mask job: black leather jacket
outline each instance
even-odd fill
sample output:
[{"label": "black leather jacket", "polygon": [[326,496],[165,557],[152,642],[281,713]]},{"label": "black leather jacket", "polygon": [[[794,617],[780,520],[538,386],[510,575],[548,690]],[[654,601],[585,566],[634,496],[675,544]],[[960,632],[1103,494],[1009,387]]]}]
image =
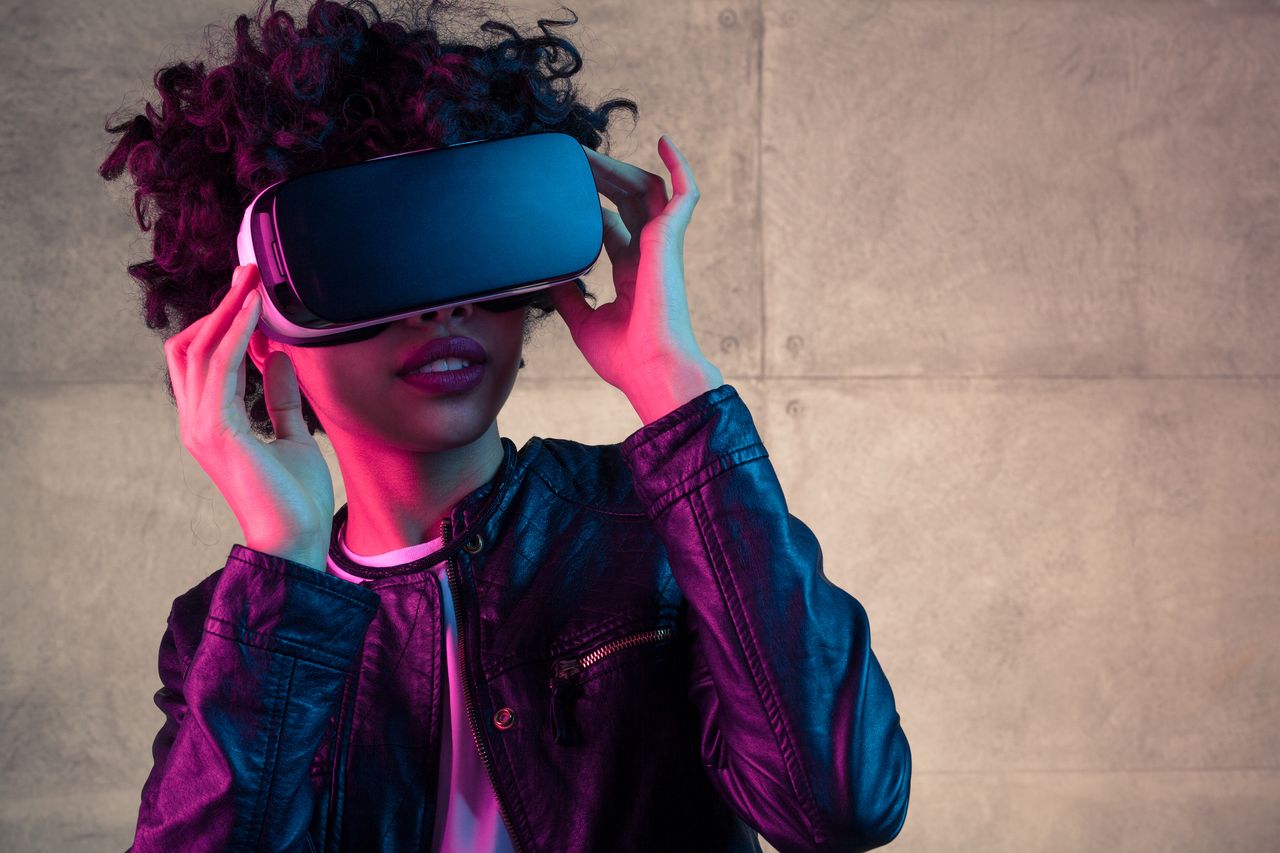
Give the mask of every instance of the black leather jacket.
[{"label": "black leather jacket", "polygon": [[504,461],[494,478],[456,503],[443,525],[443,549],[412,563],[382,570],[351,563],[336,542],[346,505],[336,514],[331,554],[360,584],[236,544],[223,567],[175,600],[160,648],[157,704],[167,717],[153,744],[154,766],[143,790],[133,851],[422,851],[431,843],[440,745],[441,690],[446,689],[440,591],[429,566],[445,558],[458,621],[468,718],[509,832],[520,851],[759,851],[756,830],[780,851],[862,851],[886,844],[898,834],[908,809],[911,757],[890,686],[872,651],[867,614],[858,600],[825,579],[819,542],[804,523],[792,516],[750,413],[732,385],[720,385],[611,446],[533,437],[519,450],[504,436]]}]

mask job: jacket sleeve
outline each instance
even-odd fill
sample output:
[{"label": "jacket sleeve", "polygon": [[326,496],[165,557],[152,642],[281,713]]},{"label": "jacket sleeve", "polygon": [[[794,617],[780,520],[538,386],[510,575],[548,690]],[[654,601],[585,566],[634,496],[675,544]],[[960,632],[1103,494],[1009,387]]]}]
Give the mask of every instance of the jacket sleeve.
[{"label": "jacket sleeve", "polygon": [[312,765],[340,701],[346,677],[358,656],[379,599],[376,592],[292,561],[235,544],[224,567],[174,601],[159,653],[160,688],[153,699],[166,718],[151,747],[155,762],[143,789],[132,851],[310,851],[308,833],[318,804],[328,793],[328,774],[313,772]]},{"label": "jacket sleeve", "polygon": [[689,696],[700,717],[700,748],[709,779],[729,805],[779,851],[864,851],[890,843],[904,823],[909,798],[911,757],[890,686],[871,649],[868,616],[859,601],[827,580],[822,571],[822,551],[811,529],[791,514],[750,412],[731,384],[709,390],[629,436],[620,446],[638,495],[664,543],[673,575],[685,598],[678,625],[690,667]]}]

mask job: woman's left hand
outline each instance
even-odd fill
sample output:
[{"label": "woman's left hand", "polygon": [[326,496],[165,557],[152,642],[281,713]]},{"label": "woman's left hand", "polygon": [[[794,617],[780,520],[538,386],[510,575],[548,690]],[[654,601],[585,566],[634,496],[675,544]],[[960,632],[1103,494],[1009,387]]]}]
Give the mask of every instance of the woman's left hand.
[{"label": "woman's left hand", "polygon": [[599,191],[616,204],[618,212],[603,208],[604,245],[611,262],[616,295],[615,300],[592,309],[573,281],[549,288],[551,299],[586,360],[604,381],[624,392],[634,404],[660,405],[652,387],[656,383],[697,387],[702,380],[689,378],[703,373],[712,388],[724,382],[696,343],[688,308],[683,265],[684,235],[700,195],[685,155],[664,135],[659,139],[658,152],[670,172],[675,195],[668,200],[664,178],[584,147]]}]

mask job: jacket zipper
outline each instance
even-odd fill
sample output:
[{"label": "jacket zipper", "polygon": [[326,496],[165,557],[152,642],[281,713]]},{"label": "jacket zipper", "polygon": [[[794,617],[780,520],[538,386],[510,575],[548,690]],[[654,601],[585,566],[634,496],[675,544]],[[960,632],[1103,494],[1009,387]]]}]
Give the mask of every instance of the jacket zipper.
[{"label": "jacket zipper", "polygon": [[634,634],[610,642],[580,657],[575,656],[558,660],[553,664],[553,673],[549,683],[551,691],[551,712],[553,723],[555,743],[570,742],[574,741],[571,705],[574,693],[569,687],[576,682],[582,672],[613,652],[640,644],[660,641],[672,635],[673,629],[668,626]]},{"label": "jacket zipper", "polygon": [[[463,627],[463,612],[459,594],[460,582],[457,569],[452,557],[446,559],[447,575],[456,619],[458,623],[458,642],[461,670],[460,676],[463,684],[468,719],[474,740],[497,800],[500,813],[517,853],[522,853],[523,848],[510,820],[497,783],[487,750],[479,734],[474,703],[466,660],[465,631]],[[442,519],[441,526],[442,544],[447,545],[449,541],[450,523],[449,519]]]}]

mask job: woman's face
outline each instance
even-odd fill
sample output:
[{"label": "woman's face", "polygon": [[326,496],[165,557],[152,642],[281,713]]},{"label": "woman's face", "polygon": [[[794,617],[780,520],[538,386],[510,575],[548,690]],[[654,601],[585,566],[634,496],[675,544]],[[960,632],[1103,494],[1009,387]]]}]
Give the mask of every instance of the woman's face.
[{"label": "woman's face", "polygon": [[[335,446],[349,438],[366,447],[377,445],[415,453],[445,450],[474,442],[492,425],[514,386],[523,344],[524,319],[530,308],[501,312],[487,311],[471,303],[428,312],[398,320],[370,339],[325,347],[296,347],[268,339],[259,329],[252,332],[248,353],[261,372],[269,351],[282,349],[292,361],[301,389]],[[456,336],[472,337],[487,353],[481,383],[465,392],[444,394],[417,388],[397,375],[409,354],[433,338]]]}]

